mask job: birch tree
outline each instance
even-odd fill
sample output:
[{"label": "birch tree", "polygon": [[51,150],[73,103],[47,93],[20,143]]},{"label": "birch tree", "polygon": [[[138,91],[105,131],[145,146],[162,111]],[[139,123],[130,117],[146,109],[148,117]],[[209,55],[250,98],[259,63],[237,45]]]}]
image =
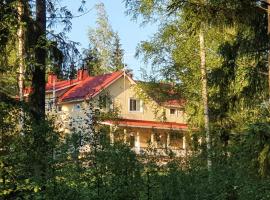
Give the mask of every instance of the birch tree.
[{"label": "birch tree", "polygon": [[23,96],[24,80],[25,62],[24,63],[25,55],[25,36],[23,16],[24,16],[24,2],[21,0],[19,0],[18,3],[18,19],[19,23],[18,36],[18,50],[19,68],[18,82],[19,88],[19,97],[20,101],[23,101]]},{"label": "birch tree", "polygon": [[203,24],[200,29],[199,35],[200,53],[200,61],[201,77],[202,91],[202,95],[204,114],[204,124],[205,134],[207,149],[207,163],[208,171],[210,172],[212,171],[211,148],[211,136],[209,120],[209,115],[208,96],[207,76],[206,61],[206,53],[205,46],[204,33],[204,29]]},{"label": "birch tree", "polygon": [[[197,66],[197,71],[200,71],[201,99],[203,110],[204,126],[207,150],[207,167],[210,173],[212,165],[211,156],[211,138],[209,116],[208,93],[207,78],[206,57],[205,34],[203,17],[198,15],[196,20],[195,15],[193,11],[194,6],[188,7],[193,4],[193,1],[178,2],[179,6],[176,1],[168,2],[158,1],[154,2],[145,0],[146,1],[135,1],[137,2],[126,1],[130,13],[136,18],[140,15],[142,15],[146,21],[150,21],[157,16],[156,15],[160,17],[160,23],[163,28],[167,26],[168,30],[163,31],[168,35],[172,33],[182,35],[190,33],[197,36],[199,44],[198,44],[192,48],[199,48],[199,54],[197,54],[199,61],[199,66]],[[169,51],[174,51],[178,45],[175,41],[171,40],[170,45]],[[181,33],[182,30],[177,31],[178,27],[183,26],[180,24],[185,24],[186,28],[189,27],[186,31],[186,33]],[[171,21],[175,21],[176,24],[174,28],[171,24]],[[187,63],[186,70],[189,70],[189,66],[192,63]],[[142,46],[146,47],[148,43],[143,43]],[[168,20],[164,19],[164,15],[168,17]],[[172,57],[170,62],[174,62],[174,60]],[[200,11],[200,7],[194,3],[198,8]],[[178,80],[176,81],[180,82],[183,80]],[[201,6],[206,6],[202,4]]]},{"label": "birch tree", "polygon": [[91,28],[89,30],[89,39],[94,49],[96,49],[99,54],[101,68],[103,72],[108,72],[112,70],[110,60],[111,60],[112,44],[113,37],[114,33],[110,24],[109,23],[108,16],[106,12],[105,7],[103,3],[101,3],[96,5],[97,14],[97,18],[96,23],[97,27],[95,29]]}]

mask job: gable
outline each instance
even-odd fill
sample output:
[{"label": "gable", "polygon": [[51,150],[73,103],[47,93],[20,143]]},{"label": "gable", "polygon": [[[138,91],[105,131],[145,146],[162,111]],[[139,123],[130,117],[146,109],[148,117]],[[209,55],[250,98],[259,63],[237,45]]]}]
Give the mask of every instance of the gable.
[{"label": "gable", "polygon": [[109,74],[106,74],[92,77],[88,77],[80,83],[69,90],[60,98],[60,102],[66,102],[70,101],[79,100],[89,99],[94,97],[110,85],[115,81],[119,79],[123,74],[125,72],[121,71],[117,71]]}]

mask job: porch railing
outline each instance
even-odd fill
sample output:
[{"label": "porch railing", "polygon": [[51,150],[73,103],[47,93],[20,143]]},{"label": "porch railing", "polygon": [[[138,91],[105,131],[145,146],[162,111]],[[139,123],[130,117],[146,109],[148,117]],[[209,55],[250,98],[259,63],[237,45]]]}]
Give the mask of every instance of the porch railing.
[{"label": "porch railing", "polygon": [[171,147],[165,148],[147,148],[143,147],[139,148],[133,147],[132,150],[133,150],[137,153],[135,154],[143,155],[162,156],[166,157],[167,156],[184,157],[187,156],[190,152],[185,149],[179,148],[169,148]]}]

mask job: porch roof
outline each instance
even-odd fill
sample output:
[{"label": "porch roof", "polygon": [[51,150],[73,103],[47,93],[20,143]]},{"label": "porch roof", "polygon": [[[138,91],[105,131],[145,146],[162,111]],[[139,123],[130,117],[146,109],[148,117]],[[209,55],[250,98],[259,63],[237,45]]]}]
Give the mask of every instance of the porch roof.
[{"label": "porch roof", "polygon": [[149,121],[143,120],[125,119],[119,119],[115,121],[110,120],[104,121],[103,124],[111,125],[115,125],[125,127],[132,127],[145,128],[164,129],[182,130],[186,130],[188,128],[187,124],[181,123],[171,122],[167,122]]}]

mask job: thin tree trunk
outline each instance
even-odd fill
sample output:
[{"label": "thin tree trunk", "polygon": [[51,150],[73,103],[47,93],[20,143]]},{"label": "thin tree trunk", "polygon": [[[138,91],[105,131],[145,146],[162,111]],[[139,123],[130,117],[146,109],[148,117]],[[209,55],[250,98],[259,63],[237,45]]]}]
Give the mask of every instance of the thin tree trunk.
[{"label": "thin tree trunk", "polygon": [[19,0],[17,10],[18,8],[18,19],[20,24],[19,27],[17,34],[18,36],[18,49],[19,67],[18,83],[19,89],[19,97],[20,101],[23,101],[23,95],[24,83],[24,79],[25,59],[25,33],[23,23],[24,9],[24,5],[23,0]]},{"label": "thin tree trunk", "polygon": [[[18,3],[17,7],[18,13],[19,28],[17,32],[18,40],[18,53],[17,53],[19,65],[18,85],[19,89],[19,100],[22,101],[24,100],[24,96],[23,92],[24,86],[24,79],[25,59],[25,33],[23,24],[24,20],[23,21],[24,11],[24,4],[23,0],[19,0]],[[22,130],[23,130],[24,119],[23,118],[24,112],[23,114],[23,109],[20,110],[19,123],[19,127],[21,134],[23,134]]]},{"label": "thin tree trunk", "polygon": [[207,164],[208,170],[211,174],[212,168],[211,149],[211,138],[209,120],[209,114],[208,97],[207,80],[206,61],[205,43],[204,40],[204,27],[202,26],[200,30],[199,37],[200,50],[200,54],[201,68],[200,66],[201,71],[201,75],[202,93],[202,97],[204,110],[204,114],[205,132],[206,141],[207,151]]},{"label": "thin tree trunk", "polygon": [[46,0],[36,0],[36,29],[35,36],[36,36],[35,40],[36,44],[35,51],[35,67],[33,72],[32,83],[32,87],[33,91],[30,98],[32,112],[33,116],[36,120],[37,121],[41,120],[45,118],[45,87],[46,55],[46,51],[45,47],[46,41]]}]

